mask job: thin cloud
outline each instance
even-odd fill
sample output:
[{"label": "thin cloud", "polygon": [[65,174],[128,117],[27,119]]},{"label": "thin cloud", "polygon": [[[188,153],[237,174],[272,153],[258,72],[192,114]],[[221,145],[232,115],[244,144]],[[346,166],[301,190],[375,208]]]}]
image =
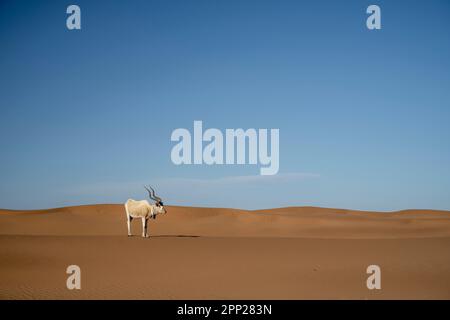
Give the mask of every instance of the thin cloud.
[{"label": "thin cloud", "polygon": [[80,195],[116,196],[125,194],[137,190],[141,190],[143,185],[147,185],[151,180],[151,184],[158,186],[158,188],[168,188],[189,186],[204,187],[225,186],[239,184],[270,183],[278,183],[320,178],[320,175],[315,173],[286,173],[274,175],[251,175],[229,176],[209,179],[189,178],[156,178],[139,181],[117,182],[104,182],[78,186],[77,187],[65,189],[65,194]]},{"label": "thin cloud", "polygon": [[320,174],[310,173],[284,173],[286,174],[268,175],[251,175],[231,176],[216,178],[208,179],[186,178],[176,178],[156,179],[155,182],[158,182],[164,185],[167,184],[185,184],[208,185],[223,185],[239,183],[261,183],[282,182],[295,181],[300,180],[320,178]]}]

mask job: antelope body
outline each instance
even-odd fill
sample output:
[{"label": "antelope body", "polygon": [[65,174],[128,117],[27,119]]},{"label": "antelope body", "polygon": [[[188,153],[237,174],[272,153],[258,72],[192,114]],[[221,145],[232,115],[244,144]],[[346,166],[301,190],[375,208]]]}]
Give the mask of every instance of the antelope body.
[{"label": "antelope body", "polygon": [[146,187],[145,188],[149,194],[150,199],[155,201],[155,204],[151,204],[146,200],[142,200],[138,201],[129,198],[125,204],[125,208],[127,219],[128,232],[128,236],[131,236],[131,223],[134,218],[141,218],[142,222],[142,237],[148,237],[147,228],[149,218],[155,219],[158,214],[163,214],[167,212],[163,205],[162,199],[156,196],[154,191],[152,187],[150,187],[151,191]]}]

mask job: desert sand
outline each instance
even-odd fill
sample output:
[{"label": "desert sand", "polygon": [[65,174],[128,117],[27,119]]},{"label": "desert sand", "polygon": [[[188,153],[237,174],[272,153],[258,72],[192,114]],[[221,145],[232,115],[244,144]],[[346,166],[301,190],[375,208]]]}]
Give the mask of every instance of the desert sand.
[{"label": "desert sand", "polygon": [[[135,219],[132,225],[133,237],[127,237],[125,212],[123,204],[82,206],[30,211],[0,210],[0,299],[450,299],[450,211],[412,210],[386,213],[307,207],[295,207],[254,211],[215,208],[167,207],[169,213],[149,222],[149,238],[141,238],[141,222]],[[366,267],[374,264],[381,266],[381,290],[368,290],[366,286]],[[66,286],[66,267],[73,264],[81,267],[81,290],[68,290]]]}]

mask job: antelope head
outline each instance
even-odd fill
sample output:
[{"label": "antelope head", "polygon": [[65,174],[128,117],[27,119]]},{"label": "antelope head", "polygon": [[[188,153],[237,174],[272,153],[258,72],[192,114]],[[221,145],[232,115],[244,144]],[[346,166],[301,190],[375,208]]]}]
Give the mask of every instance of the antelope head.
[{"label": "antelope head", "polygon": [[163,202],[161,198],[155,195],[155,193],[154,189],[150,186],[148,187],[144,186],[144,187],[148,192],[149,196],[151,200],[155,201],[154,208],[156,212],[154,213],[159,214],[163,214],[167,213],[166,208],[165,210]]}]

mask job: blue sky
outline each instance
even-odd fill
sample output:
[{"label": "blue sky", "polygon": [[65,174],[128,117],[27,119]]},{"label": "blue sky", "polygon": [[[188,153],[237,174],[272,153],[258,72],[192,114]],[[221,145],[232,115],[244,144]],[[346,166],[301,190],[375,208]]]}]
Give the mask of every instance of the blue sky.
[{"label": "blue sky", "polygon": [[[257,1],[250,0],[133,1],[0,1],[0,208],[42,208],[91,203],[125,202],[127,198],[145,198],[144,183],[153,184],[167,204],[217,207],[260,208],[306,205],[372,210],[394,210],[410,208],[450,209],[450,5],[448,1]],[[192,128],[194,120],[202,120],[205,128],[280,128],[280,170],[277,176],[259,176],[259,167],[254,165],[234,166],[175,166],[170,159],[172,131],[177,128]],[[366,9],[371,3],[381,6],[382,30],[370,31],[366,28]],[[82,30],[69,31],[66,27],[66,9],[72,3],[81,7]]]}]

